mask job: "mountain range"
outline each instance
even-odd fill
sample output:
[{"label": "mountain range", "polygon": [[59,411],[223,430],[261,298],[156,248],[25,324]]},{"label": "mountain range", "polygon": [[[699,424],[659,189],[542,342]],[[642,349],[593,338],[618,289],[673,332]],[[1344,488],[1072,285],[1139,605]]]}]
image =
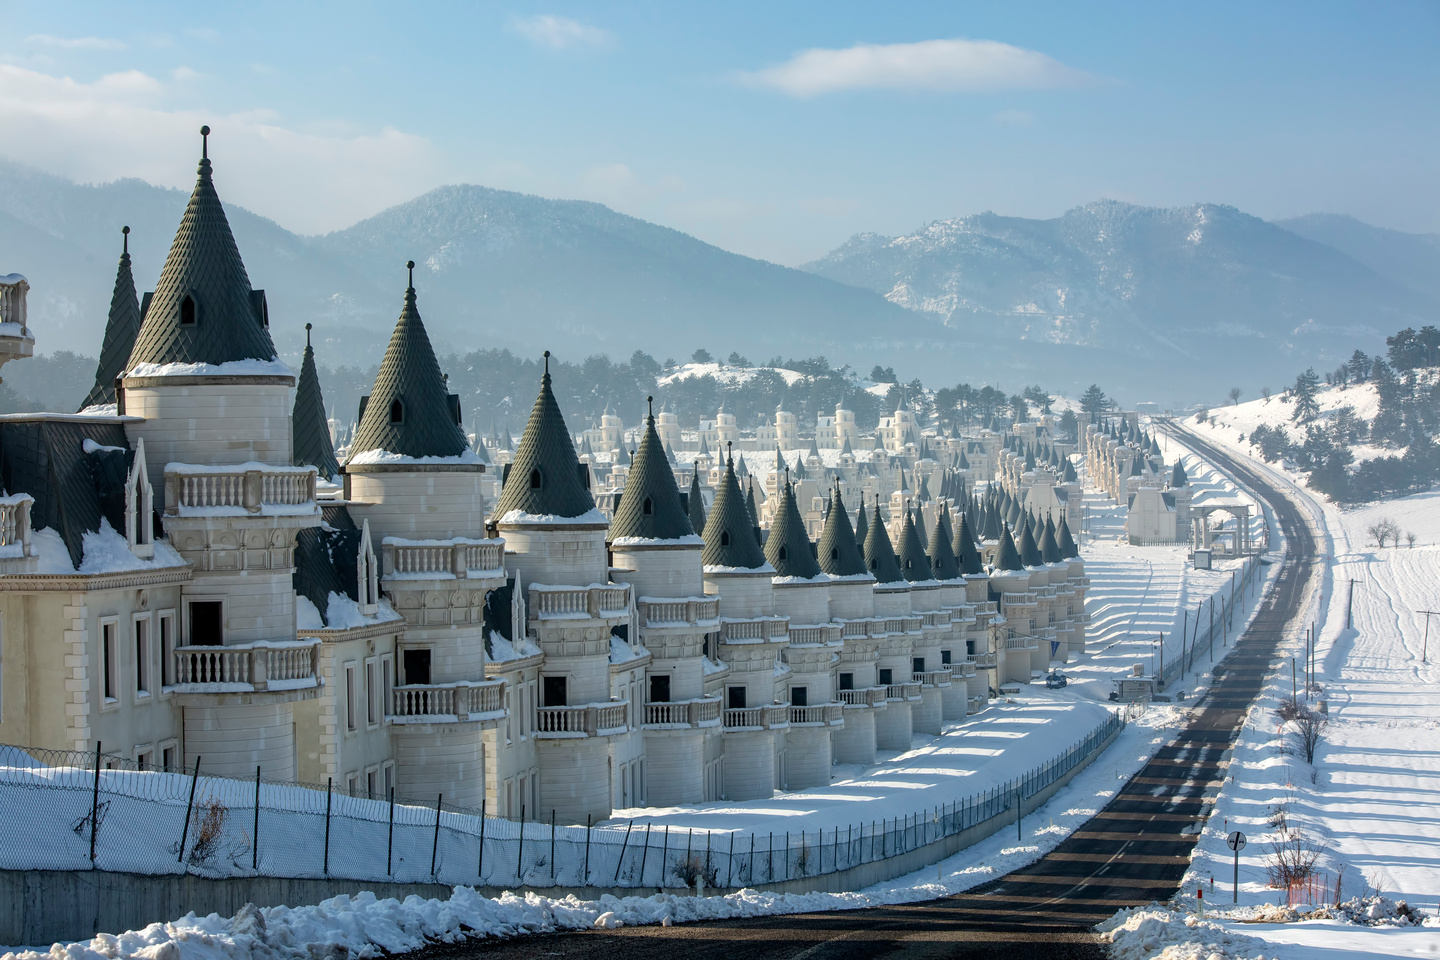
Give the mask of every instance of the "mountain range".
[{"label": "mountain range", "polygon": [[[275,339],[283,355],[297,357],[310,321],[323,366],[377,364],[402,301],[405,260],[414,259],[421,312],[441,354],[502,346],[529,356],[547,348],[572,361],[601,351],[619,359],[640,348],[659,359],[686,358],[698,347],[759,357],[816,355],[867,370],[876,362],[936,386],[963,380],[1017,388],[1033,381],[1065,393],[1094,381],[1124,400],[1154,399],[1175,404],[1220,397],[1231,385],[1279,387],[1306,365],[1333,366],[1357,347],[1373,352],[1395,329],[1440,321],[1440,237],[1386,231],[1347,217],[1319,214],[1273,224],[1219,204],[1160,210],[1101,200],[1047,221],[983,214],[934,222],[908,236],[857,235],[826,256],[797,270],[733,254],[683,234],[588,202],[555,200],[468,185],[442,187],[333,234],[305,238],[233,204],[226,208],[254,287],[266,289]],[[0,160],[0,272],[24,272],[32,283],[30,319],[39,351],[97,352],[125,223],[140,290],[154,286],[188,194],[132,180],[85,186]],[[223,164],[217,164],[217,186],[225,196]]]}]

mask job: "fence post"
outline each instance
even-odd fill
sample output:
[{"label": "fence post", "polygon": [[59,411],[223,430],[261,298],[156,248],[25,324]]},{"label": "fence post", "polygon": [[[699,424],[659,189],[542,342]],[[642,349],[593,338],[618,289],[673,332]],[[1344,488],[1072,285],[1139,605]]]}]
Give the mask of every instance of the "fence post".
[{"label": "fence post", "polygon": [[752,831],[750,838],[750,847],[749,858],[747,862],[747,882],[754,883],[754,857],[755,835]]},{"label": "fence post", "polygon": [[654,822],[647,822],[647,827],[644,842],[644,848],[642,852],[642,859],[640,867],[639,881],[638,886],[644,886],[645,871],[646,863],[648,858],[649,840]]},{"label": "fence post", "polygon": [[393,786],[389,792],[389,822],[387,840],[387,876],[393,875],[392,863],[393,849],[394,809],[395,792]]},{"label": "fence post", "polygon": [[591,835],[591,814],[587,813],[586,840],[584,862],[584,884],[588,886],[589,880],[589,867],[588,869],[590,851]]},{"label": "fence post", "polygon": [[668,864],[668,836],[669,824],[666,823],[662,840],[662,866],[659,886],[663,891]]},{"label": "fence post", "polygon": [[182,833],[179,854],[176,861],[183,863],[186,843],[188,838],[188,826],[192,813],[201,757],[197,755],[192,781]]},{"label": "fence post", "polygon": [[733,877],[734,843],[735,831],[730,831],[730,847],[727,862],[727,877],[726,888],[729,889],[732,885],[731,881]]},{"label": "fence post", "polygon": [[261,767],[257,764],[255,795],[255,808],[252,835],[252,870],[258,870],[258,830],[260,814]]},{"label": "fence post", "polygon": [[327,795],[324,837],[323,871],[328,877],[328,855],[330,835],[330,827],[333,793],[333,777],[327,779]]},{"label": "fence post", "polygon": [[774,879],[773,874],[773,830],[769,835],[767,843],[767,882],[773,882]]},{"label": "fence post", "polygon": [[626,833],[622,844],[622,848],[618,858],[612,885],[618,885],[618,877],[623,861],[624,854],[628,845],[628,838],[633,827],[633,819],[631,819],[627,825]]},{"label": "fence post", "polygon": [[784,862],[785,872],[785,878],[788,882],[789,876],[789,835],[787,830],[785,834]]},{"label": "fence post", "polygon": [[431,871],[432,879],[435,879],[438,848],[438,840],[440,829],[441,809],[443,794],[437,794],[436,817],[434,833],[434,837],[432,843],[432,862]]},{"label": "fence post", "polygon": [[[97,740],[95,756],[94,783],[92,797],[91,833],[90,844],[90,858],[93,870],[95,867],[98,826],[98,803],[101,763],[101,742]],[[184,842],[182,838],[182,856]]]},{"label": "fence post", "polygon": [[[479,853],[477,865],[477,879],[483,882],[483,868],[484,842],[486,823],[486,814],[487,798],[482,798],[481,815],[479,838]],[[588,864],[588,831],[587,833],[587,866]]]},{"label": "fence post", "polygon": [[519,833],[519,838],[517,848],[517,853],[516,882],[519,883],[523,881],[521,874],[521,868],[523,860],[523,846],[524,838],[523,829],[525,818],[525,806],[523,801],[520,808]]},{"label": "fence post", "polygon": [[550,855],[551,876],[552,886],[555,879],[555,856],[556,826],[556,811],[552,808]]}]

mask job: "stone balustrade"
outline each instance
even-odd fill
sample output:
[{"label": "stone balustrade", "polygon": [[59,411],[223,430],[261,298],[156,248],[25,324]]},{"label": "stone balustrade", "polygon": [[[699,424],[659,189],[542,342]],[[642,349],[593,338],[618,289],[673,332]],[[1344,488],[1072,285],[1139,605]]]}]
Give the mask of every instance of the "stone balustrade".
[{"label": "stone balustrade", "polygon": [[691,626],[715,621],[718,617],[719,597],[697,598],[655,599],[642,597],[637,600],[637,608],[642,622],[646,627]]},{"label": "stone balustrade", "polygon": [[912,675],[913,681],[923,686],[938,687],[950,686],[952,678],[952,666],[945,666],[938,670],[928,671],[915,671]]},{"label": "stone balustrade", "polygon": [[317,513],[315,498],[317,471],[314,466],[292,467],[253,463],[230,466],[202,466],[172,463],[165,466],[165,512],[167,516],[252,515],[302,516]]},{"label": "stone balustrade", "polygon": [[867,688],[851,689],[841,689],[836,691],[836,697],[844,706],[858,708],[883,706],[887,702],[888,686],[876,686]]},{"label": "stone balustrade", "polygon": [[791,645],[814,645],[837,644],[842,641],[842,628],[840,624],[833,623],[819,625],[793,626],[789,627],[789,638]]},{"label": "stone balustrade", "polygon": [[31,540],[32,531],[31,522],[31,507],[34,499],[28,494],[23,493],[0,498],[0,557],[5,559],[30,557],[32,553]]},{"label": "stone balustrade", "polygon": [[845,704],[838,702],[809,706],[790,706],[790,725],[795,726],[836,726],[843,725],[843,711]]},{"label": "stone balustrade", "polygon": [[887,701],[917,701],[921,699],[921,683],[913,681],[894,684],[885,685]]},{"label": "stone balustrade", "polygon": [[619,619],[629,615],[630,586],[626,584],[592,584],[587,587],[553,586],[531,583],[529,611],[531,618],[542,620],[585,619]]},{"label": "stone balustrade", "polygon": [[503,539],[480,539],[456,538],[449,540],[410,540],[387,536],[381,543],[382,576],[387,579],[413,579],[420,580],[498,578],[503,577]]},{"label": "stone balustrade", "polygon": [[536,712],[536,737],[543,739],[557,739],[612,736],[628,732],[627,711],[629,701],[613,701],[603,704],[594,703],[581,705],[538,708]]},{"label": "stone balustrade", "polygon": [[720,620],[722,642],[730,643],[739,642],[757,642],[776,641],[788,639],[788,617],[761,617],[748,619],[732,619],[726,618]]},{"label": "stone balustrade", "polygon": [[721,701],[719,696],[682,701],[666,702],[649,702],[644,704],[644,726],[673,729],[704,727],[718,725],[721,712]]},{"label": "stone balustrade", "polygon": [[1026,635],[1027,636],[1016,636],[1008,637],[1005,642],[1005,646],[1007,650],[1017,649],[1020,650],[1033,650],[1038,649],[1038,638]]},{"label": "stone balustrade", "polygon": [[271,641],[248,644],[188,646],[175,648],[175,689],[181,692],[200,693],[255,692],[312,688],[316,686],[316,654],[320,644],[317,640]]},{"label": "stone balustrade", "polygon": [[505,680],[488,680],[487,681],[424,685],[402,685],[394,688],[390,720],[394,723],[408,723],[456,721],[460,722],[502,718],[505,713],[504,699]]},{"label": "stone balustrade", "polygon": [[724,726],[727,731],[772,729],[787,729],[790,722],[790,704],[772,704],[764,706],[745,708],[728,708],[724,710]]},{"label": "stone balustrade", "polygon": [[950,610],[942,610],[938,611],[931,611],[925,612],[920,615],[922,619],[924,627],[933,628],[948,628],[955,619]]}]

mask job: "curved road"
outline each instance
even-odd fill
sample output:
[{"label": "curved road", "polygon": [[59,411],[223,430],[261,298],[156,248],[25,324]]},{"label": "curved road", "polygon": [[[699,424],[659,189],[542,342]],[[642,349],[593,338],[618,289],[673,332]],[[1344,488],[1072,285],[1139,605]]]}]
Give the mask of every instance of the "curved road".
[{"label": "curved road", "polygon": [[560,957],[670,960],[678,955],[697,960],[833,960],[890,955],[907,958],[1099,958],[1103,956],[1090,927],[1122,907],[1167,899],[1176,892],[1203,824],[1226,774],[1225,752],[1234,741],[1274,659],[1277,643],[1293,629],[1319,565],[1312,533],[1299,507],[1247,464],[1182,429],[1186,443],[1238,477],[1271,505],[1289,546],[1277,579],[1186,727],[1142,768],[1101,812],[1038,862],[971,891],[934,901],[876,909],[524,937],[507,941],[474,941],[428,948],[415,960]]}]

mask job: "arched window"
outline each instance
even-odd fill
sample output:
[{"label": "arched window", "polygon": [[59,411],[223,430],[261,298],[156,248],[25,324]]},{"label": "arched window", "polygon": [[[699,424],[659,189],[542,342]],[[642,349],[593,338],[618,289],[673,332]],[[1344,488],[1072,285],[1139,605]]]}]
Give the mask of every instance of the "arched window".
[{"label": "arched window", "polygon": [[653,503],[651,497],[646,497],[642,504],[642,513],[647,516],[653,514]]},{"label": "arched window", "polygon": [[194,325],[196,321],[196,304],[192,296],[187,295],[182,301],[180,309],[180,323],[183,325]]},{"label": "arched window", "polygon": [[403,404],[401,400],[397,398],[391,402],[389,414],[390,423],[395,424],[399,424],[403,422]]},{"label": "arched window", "polygon": [[787,548],[783,546],[779,548],[778,555],[778,559],[782,561],[787,560]]},{"label": "arched window", "polygon": [[726,547],[730,545],[730,536],[728,531],[722,531],[720,539],[720,544],[722,547]]},{"label": "arched window", "polygon": [[830,559],[833,561],[838,561],[839,556],[838,552],[838,548],[832,547],[830,554]]},{"label": "arched window", "polygon": [[530,489],[540,489],[542,485],[542,480],[541,473],[538,468],[531,470],[529,481]]},{"label": "arched window", "polygon": [[905,569],[913,569],[913,561],[908,558],[905,562]]},{"label": "arched window", "polygon": [[869,562],[869,566],[871,570],[878,570],[878,558],[873,559]]}]

